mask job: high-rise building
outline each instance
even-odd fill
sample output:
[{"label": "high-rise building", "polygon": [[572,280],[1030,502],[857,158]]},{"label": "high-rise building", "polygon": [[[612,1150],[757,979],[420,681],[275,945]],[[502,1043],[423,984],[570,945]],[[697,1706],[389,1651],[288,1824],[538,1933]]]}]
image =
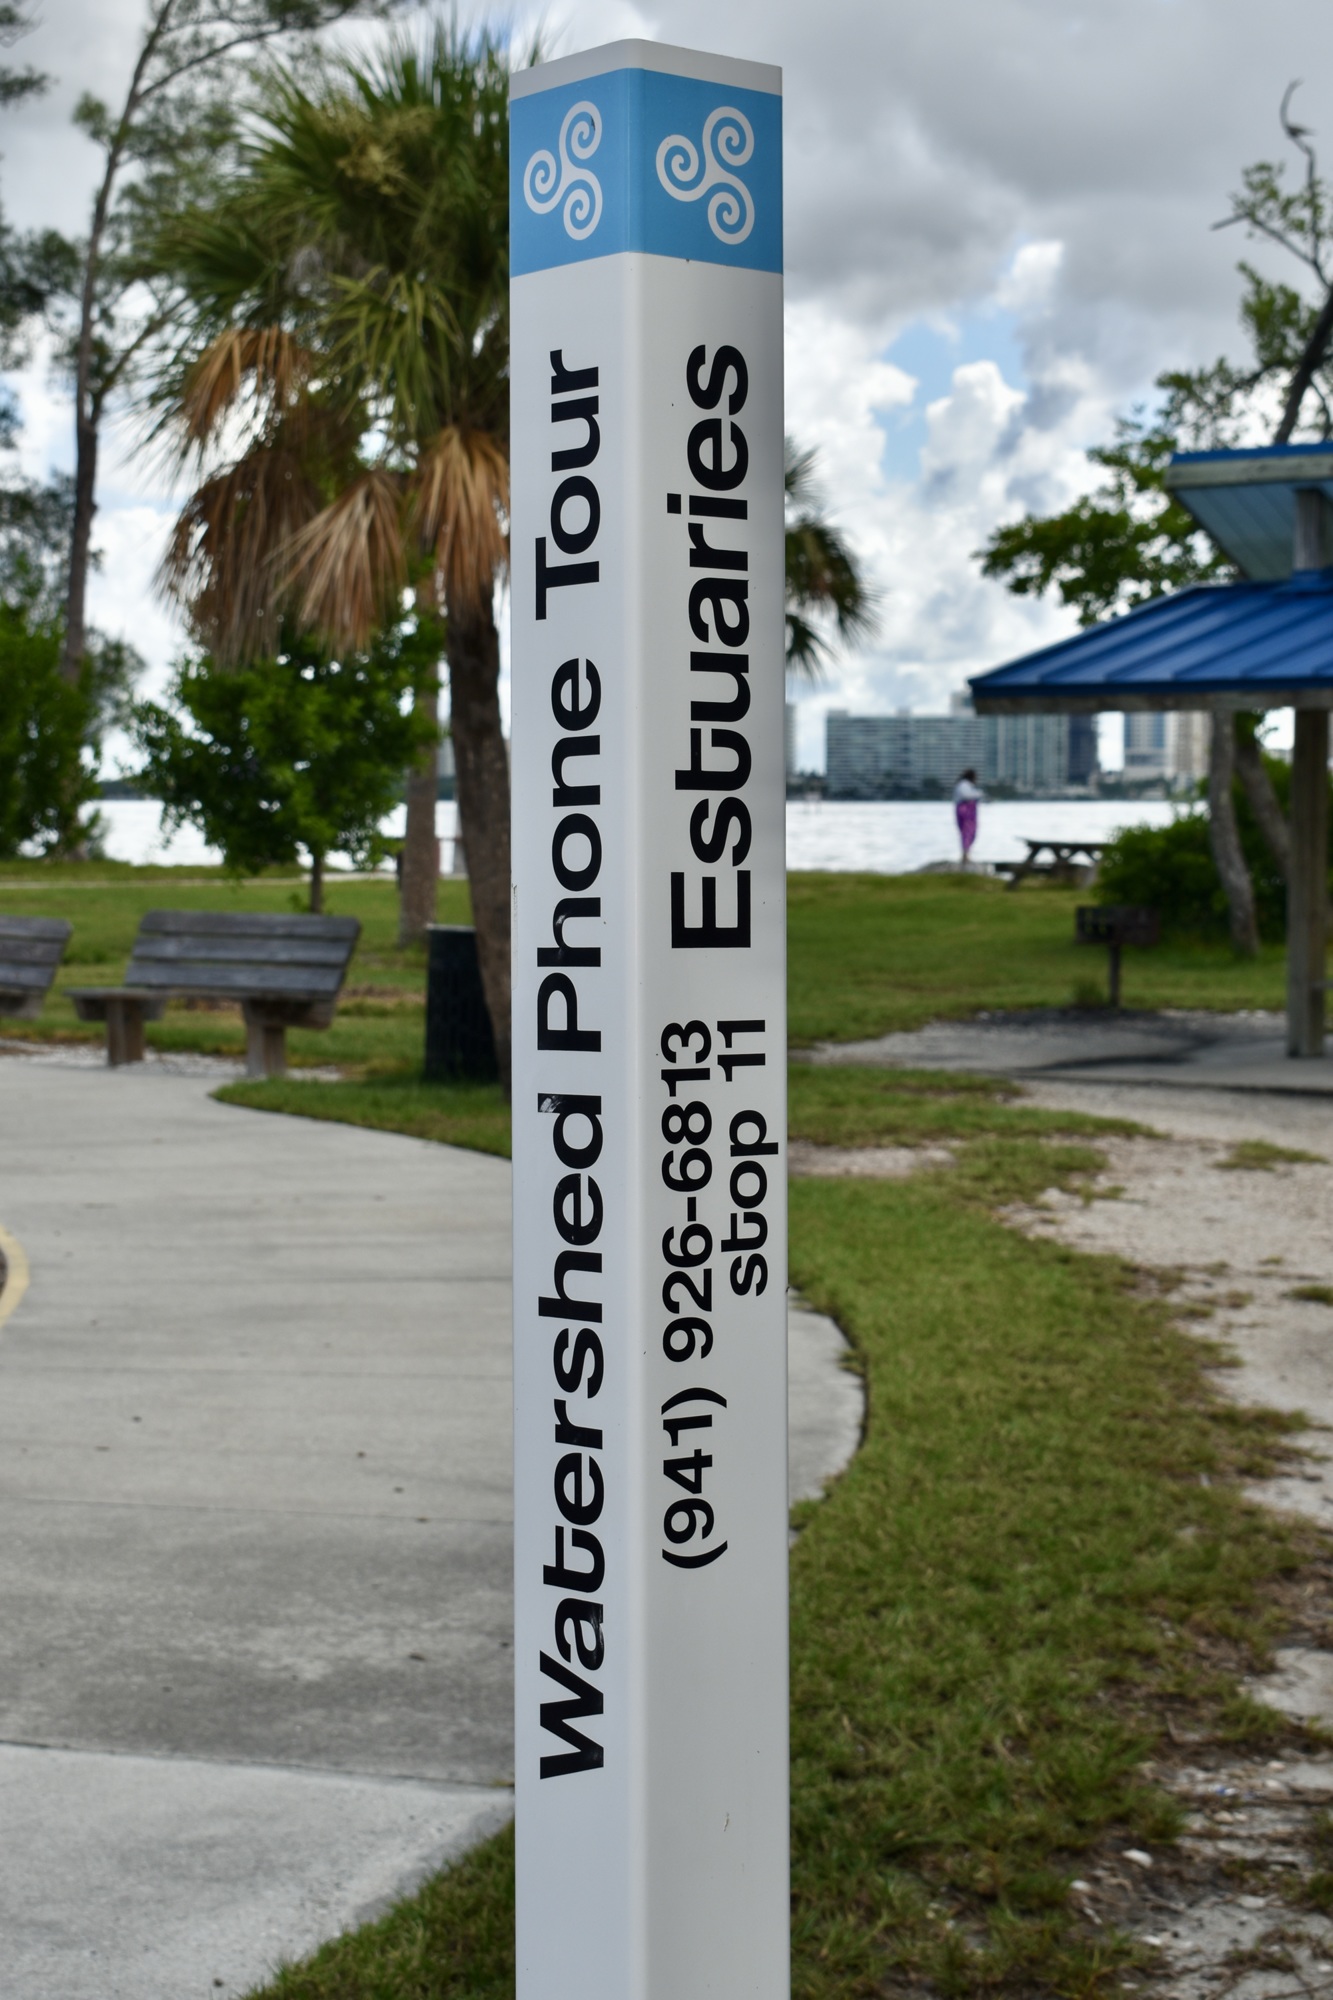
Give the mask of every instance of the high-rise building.
[{"label": "high-rise building", "polygon": [[1127,779],[1159,780],[1166,784],[1192,784],[1207,773],[1210,715],[1201,711],[1129,712],[1125,718],[1124,753],[1124,774]]},{"label": "high-rise building", "polygon": [[1179,782],[1192,784],[1206,777],[1208,773],[1212,715],[1205,711],[1178,711],[1173,714],[1174,734],[1173,752],[1174,760],[1173,776]]},{"label": "high-rise building", "polygon": [[785,703],[784,726],[785,773],[789,780],[795,776],[797,771],[797,705],[789,701]]},{"label": "high-rise building", "polygon": [[1030,794],[1059,793],[1070,783],[1070,717],[1062,715],[1006,715],[978,717],[957,697],[949,715],[853,716],[844,711],[830,711],[826,721],[826,789],[829,797],[854,798],[938,796],[950,790],[964,769],[975,769],[980,784]]},{"label": "high-rise building", "polygon": [[1076,713],[1069,716],[1069,738],[1068,771],[1069,782],[1074,785],[1091,785],[1099,774],[1098,716],[1091,713]]}]

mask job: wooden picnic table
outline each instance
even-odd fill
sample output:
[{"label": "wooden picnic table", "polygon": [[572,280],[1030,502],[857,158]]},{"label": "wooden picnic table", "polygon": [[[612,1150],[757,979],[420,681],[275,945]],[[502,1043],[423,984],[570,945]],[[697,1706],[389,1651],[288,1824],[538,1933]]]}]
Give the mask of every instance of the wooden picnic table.
[{"label": "wooden picnic table", "polygon": [[1080,883],[1090,879],[1108,842],[1093,840],[1029,839],[1025,837],[1024,844],[1028,851],[1023,861],[995,863],[996,872],[1009,876],[1007,887],[1013,889],[1030,876]]}]

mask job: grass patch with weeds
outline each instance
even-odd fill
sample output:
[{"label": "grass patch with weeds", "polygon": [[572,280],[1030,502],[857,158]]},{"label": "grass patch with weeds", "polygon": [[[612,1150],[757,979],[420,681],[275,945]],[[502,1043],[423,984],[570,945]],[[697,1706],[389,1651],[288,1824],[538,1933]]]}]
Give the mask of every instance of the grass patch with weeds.
[{"label": "grass patch with weeds", "polygon": [[1308,1283],[1294,1287],[1285,1294],[1291,1300],[1321,1304],[1333,1308],[1333,1286],[1320,1283]]},{"label": "grass patch with weeds", "polygon": [[[844,1143],[951,1138],[957,1164],[900,1182],[804,1181],[792,1185],[792,1281],[847,1331],[868,1390],[864,1448],[824,1502],[799,1510],[803,1532],[792,1554],[793,1989],[799,2000],[883,2000],[890,1995],[1109,1996],[1141,1954],[1133,1941],[1089,1927],[1067,1892],[1089,1853],[1170,1842],[1182,1809],[1139,1768],[1183,1721],[1194,1739],[1263,1746],[1287,1741],[1291,1726],[1247,1697],[1240,1683],[1284,1629],[1277,1591],[1298,1573],[1314,1532],[1246,1503],[1239,1485],[1280,1465],[1295,1418],[1238,1409],[1216,1396],[1203,1370],[1213,1351],[1174,1325],[1170,1298],[1121,1262],[1026,1238],[996,1219],[1002,1206],[1085,1185],[1101,1164],[1094,1139],[1119,1124],[1034,1112],[1006,1085],[934,1075],[796,1068],[792,1131]],[[506,1835],[478,1850],[379,1922],[334,1942],[265,1989],[265,2000],[510,2000],[513,1849]],[[332,1087],[292,1086],[307,1101]]]},{"label": "grass patch with weeds", "polygon": [[1125,1120],[1110,1120],[1071,1111],[1053,1111],[1023,1103],[1022,1087],[1007,1079],[951,1072],[796,1063],[789,1066],[789,1136],[828,1146],[917,1145],[989,1135],[1008,1138],[1090,1134],[1143,1135],[1148,1128]]},{"label": "grass patch with weeds", "polygon": [[1263,1140],[1249,1139],[1235,1143],[1226,1157],[1213,1163],[1219,1170],[1254,1171],[1270,1171],[1280,1164],[1327,1163],[1326,1156],[1304,1150],[1282,1147]]}]

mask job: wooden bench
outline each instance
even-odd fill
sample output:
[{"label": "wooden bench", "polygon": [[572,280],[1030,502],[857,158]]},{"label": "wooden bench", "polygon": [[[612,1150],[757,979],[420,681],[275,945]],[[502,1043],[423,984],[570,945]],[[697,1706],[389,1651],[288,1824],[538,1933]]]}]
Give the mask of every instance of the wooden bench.
[{"label": "wooden bench", "polygon": [[1106,843],[1093,840],[1036,840],[1024,838],[1028,853],[1022,861],[995,863],[996,872],[1009,876],[1008,888],[1015,889],[1029,876],[1081,886],[1092,879]]},{"label": "wooden bench", "polygon": [[144,1022],[159,1019],[169,998],[186,996],[240,1002],[247,1029],[247,1073],[251,1076],[281,1076],[286,1068],[285,1036],[289,1026],[326,1028],[332,1024],[336,1003],[361,927],[356,919],[294,915],[153,911],[143,917],[122,987],[72,989],[70,993],[80,1020],[106,1022],[108,1062],[114,1066],[144,1059]]},{"label": "wooden bench", "polygon": [[70,922],[59,919],[0,915],[0,1015],[32,1020],[38,1016],[62,958],[73,928]]}]

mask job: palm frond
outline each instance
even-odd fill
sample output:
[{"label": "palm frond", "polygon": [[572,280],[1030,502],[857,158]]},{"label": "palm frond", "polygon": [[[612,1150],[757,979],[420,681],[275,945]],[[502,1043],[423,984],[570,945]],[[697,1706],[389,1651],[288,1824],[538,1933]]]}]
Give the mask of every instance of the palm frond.
[{"label": "palm frond", "polygon": [[400,440],[427,437],[441,422],[456,399],[455,382],[468,374],[472,348],[446,288],[415,271],[390,271],[377,267],[352,277],[339,276],[334,280],[326,320],[331,366],[345,379],[356,381],[383,416],[387,428]]},{"label": "palm frond", "polygon": [[818,452],[816,447],[799,448],[791,437],[787,436],[784,441],[784,497],[789,508],[812,509],[822,505],[823,496],[815,473]]},{"label": "palm frond", "polygon": [[403,483],[400,475],[376,466],[359,474],[275,555],[286,585],[299,592],[299,615],[303,625],[322,634],[332,645],[363,648],[398,604],[408,576],[403,533]]},{"label": "palm frond", "polygon": [[273,571],[272,551],[296,539],[319,510],[320,499],[301,451],[261,445],[202,483],[187,502],[176,523],[158,574],[158,590],[187,608],[195,628],[220,660],[235,663],[272,653],[289,596]]},{"label": "palm frond", "polygon": [[420,455],[412,487],[411,522],[422,547],[432,551],[447,605],[473,609],[490,599],[496,576],[507,562],[507,539],[504,524],[509,504],[509,466],[503,444],[488,432],[462,430],[453,424],[442,429]]},{"label": "palm frond", "polygon": [[311,369],[311,357],[290,333],[278,326],[232,326],[217,335],[187,371],[178,397],[178,422],[182,456],[192,451],[204,452],[244,394],[280,413],[289,409],[307,385]]},{"label": "palm frond", "polygon": [[823,495],[816,474],[817,450],[799,450],[788,437],[784,455],[784,489],[786,501],[785,564],[787,627],[786,663],[788,670],[818,681],[834,650],[827,631],[830,626],[844,645],[871,638],[878,624],[878,595],[866,583],[856,554],[841,532],[825,517]]}]

